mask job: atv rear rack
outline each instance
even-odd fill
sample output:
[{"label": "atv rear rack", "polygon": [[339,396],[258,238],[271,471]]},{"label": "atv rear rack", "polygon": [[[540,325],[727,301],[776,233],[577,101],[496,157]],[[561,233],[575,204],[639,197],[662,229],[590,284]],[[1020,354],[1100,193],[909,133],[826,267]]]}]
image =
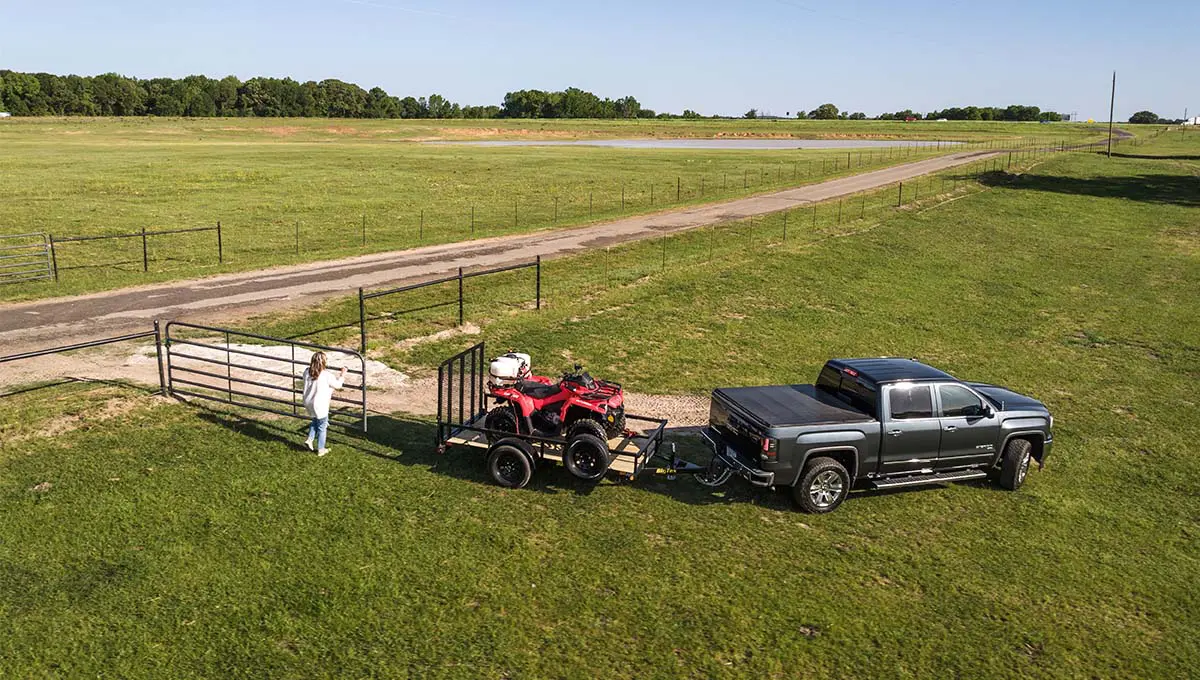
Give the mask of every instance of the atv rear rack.
[{"label": "atv rear rack", "polygon": [[[442,362],[439,369],[436,447],[441,454],[453,445],[487,450],[492,446],[488,436],[521,440],[538,459],[560,463],[567,440],[563,437],[513,433],[488,429],[484,424],[491,398],[485,387],[486,365],[485,344],[481,342]],[[609,470],[627,479],[633,479],[648,469],[669,474],[701,472],[705,469],[677,459],[663,451],[664,436],[667,420],[630,414],[626,414],[627,423],[639,423],[621,436],[607,440],[607,447],[612,457]],[[650,461],[661,454],[669,468],[651,468]]]}]

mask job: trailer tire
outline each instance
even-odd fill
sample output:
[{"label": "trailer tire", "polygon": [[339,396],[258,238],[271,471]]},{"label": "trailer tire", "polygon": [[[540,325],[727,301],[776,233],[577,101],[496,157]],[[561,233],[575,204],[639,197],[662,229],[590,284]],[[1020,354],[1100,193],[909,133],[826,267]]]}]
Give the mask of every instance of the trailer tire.
[{"label": "trailer tire", "polygon": [[491,475],[498,485],[507,488],[522,488],[527,485],[532,476],[534,465],[532,456],[525,448],[522,442],[507,439],[503,439],[489,447],[488,468]]},{"label": "trailer tire", "polygon": [[809,460],[805,465],[800,477],[793,488],[793,499],[798,507],[807,513],[820,514],[831,512],[837,508],[849,494],[851,483],[849,474],[844,466],[836,460],[826,457],[818,457]]},{"label": "trailer tire", "polygon": [[568,427],[566,433],[566,439],[569,441],[583,434],[589,434],[598,438],[604,441],[608,439],[605,428],[599,421],[588,418],[581,418],[571,423]]},{"label": "trailer tire", "polygon": [[[509,434],[518,434],[518,421],[514,411],[515,406],[508,404],[500,404],[493,408],[485,417],[484,426],[488,431],[487,436],[489,443],[494,443],[504,438]],[[500,433],[494,433],[490,431],[495,430]]]},{"label": "trailer tire", "polygon": [[595,482],[602,478],[607,471],[611,462],[609,449],[605,440],[592,434],[584,433],[576,436],[569,440],[563,453],[563,463],[571,474],[584,481]]},{"label": "trailer tire", "polygon": [[1001,487],[1008,490],[1016,490],[1023,484],[1029,468],[1032,450],[1032,443],[1025,439],[1013,439],[1008,442],[1003,453],[1000,473],[998,481]]}]

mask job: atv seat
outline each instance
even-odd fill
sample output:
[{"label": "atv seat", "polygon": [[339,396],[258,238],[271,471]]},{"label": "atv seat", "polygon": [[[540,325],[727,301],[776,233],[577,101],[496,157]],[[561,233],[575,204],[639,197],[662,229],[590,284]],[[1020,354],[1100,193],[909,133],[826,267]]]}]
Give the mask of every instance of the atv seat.
[{"label": "atv seat", "polygon": [[527,380],[523,380],[517,383],[516,387],[518,391],[525,395],[535,399],[545,399],[558,393],[561,389],[559,385],[555,384],[545,384],[537,381]]}]

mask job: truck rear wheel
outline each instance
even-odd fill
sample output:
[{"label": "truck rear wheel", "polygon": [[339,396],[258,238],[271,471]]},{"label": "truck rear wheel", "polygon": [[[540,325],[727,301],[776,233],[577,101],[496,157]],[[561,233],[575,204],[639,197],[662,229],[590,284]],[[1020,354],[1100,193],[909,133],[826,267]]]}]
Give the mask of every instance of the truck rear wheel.
[{"label": "truck rear wheel", "polygon": [[817,457],[807,462],[799,479],[793,489],[793,498],[797,506],[805,512],[816,514],[832,512],[842,503],[849,494],[851,483],[850,477],[844,466],[836,460],[826,457]]},{"label": "truck rear wheel", "polygon": [[1001,487],[1008,490],[1016,490],[1023,484],[1029,468],[1032,450],[1032,443],[1025,439],[1015,439],[1008,442],[1003,453],[999,482]]}]

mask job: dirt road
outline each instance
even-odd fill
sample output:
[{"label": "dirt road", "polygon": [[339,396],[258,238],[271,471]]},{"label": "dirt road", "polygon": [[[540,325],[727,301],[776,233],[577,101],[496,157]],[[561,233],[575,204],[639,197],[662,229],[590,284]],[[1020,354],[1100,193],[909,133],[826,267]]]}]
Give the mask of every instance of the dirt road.
[{"label": "dirt road", "polygon": [[0,344],[4,354],[147,329],[153,319],[178,319],[214,323],[267,311],[310,305],[318,299],[350,293],[361,287],[370,288],[435,278],[455,272],[458,267],[471,268],[492,267],[532,260],[536,256],[553,258],[608,245],[638,240],[737,219],[772,213],[875,188],[990,157],[1000,152],[976,151],[948,155],[759,196],[583,226],[410,249],[338,260],[282,267],[35,302],[0,305]]}]

